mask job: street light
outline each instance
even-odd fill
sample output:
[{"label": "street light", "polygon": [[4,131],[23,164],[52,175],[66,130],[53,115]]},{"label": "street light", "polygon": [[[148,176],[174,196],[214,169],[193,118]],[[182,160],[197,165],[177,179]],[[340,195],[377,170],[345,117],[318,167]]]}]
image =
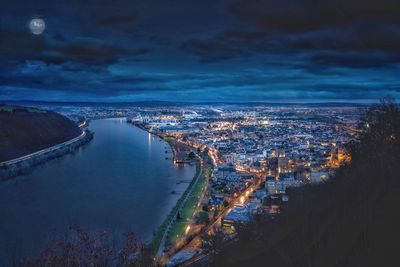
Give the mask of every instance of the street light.
[{"label": "street light", "polygon": [[185,235],[187,235],[191,228],[190,225],[188,225],[185,231]]}]

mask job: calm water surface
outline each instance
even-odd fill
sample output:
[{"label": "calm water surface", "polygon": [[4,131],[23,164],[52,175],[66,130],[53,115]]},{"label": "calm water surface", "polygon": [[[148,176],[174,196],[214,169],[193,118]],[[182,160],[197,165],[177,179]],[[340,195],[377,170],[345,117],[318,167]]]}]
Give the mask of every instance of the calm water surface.
[{"label": "calm water surface", "polygon": [[95,132],[95,138],[87,145],[74,153],[49,162],[36,168],[29,174],[0,184],[0,266],[7,265],[14,259],[37,254],[47,241],[65,232],[68,226],[77,224],[84,228],[96,231],[106,230],[112,233],[115,239],[120,238],[123,232],[132,231],[138,234],[145,241],[150,240],[154,231],[160,224],[179,198],[178,194],[171,194],[172,190],[182,194],[195,172],[195,166],[177,166],[172,163],[170,149],[164,141],[118,119],[91,121],[90,129]]}]

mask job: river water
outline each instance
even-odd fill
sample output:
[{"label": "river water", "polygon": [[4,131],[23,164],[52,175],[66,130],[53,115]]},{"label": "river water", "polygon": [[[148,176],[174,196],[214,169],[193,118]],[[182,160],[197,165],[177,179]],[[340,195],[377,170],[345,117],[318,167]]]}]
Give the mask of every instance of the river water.
[{"label": "river water", "polygon": [[187,165],[183,166],[173,165],[171,149],[164,141],[119,119],[105,119],[91,122],[89,129],[95,132],[95,137],[90,143],[70,154],[37,167],[31,173],[0,184],[0,266],[9,265],[11,261],[25,257],[32,257],[41,251],[46,242],[66,232],[69,226],[76,225],[91,231],[109,231],[115,240],[119,239],[125,231],[133,231],[144,241],[151,240],[152,235],[175,204],[180,195],[187,187],[195,172],[195,166]]}]

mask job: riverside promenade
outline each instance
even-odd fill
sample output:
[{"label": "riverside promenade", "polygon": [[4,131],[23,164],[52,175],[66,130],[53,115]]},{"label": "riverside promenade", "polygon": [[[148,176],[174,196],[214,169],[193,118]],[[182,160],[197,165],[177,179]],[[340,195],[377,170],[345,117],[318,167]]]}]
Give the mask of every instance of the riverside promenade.
[{"label": "riverside promenade", "polygon": [[158,257],[162,257],[164,253],[165,246],[166,240],[168,237],[171,228],[174,224],[178,215],[179,212],[181,212],[188,199],[191,195],[193,191],[193,189],[195,185],[203,174],[203,169],[201,161],[203,159],[200,159],[200,170],[198,174],[196,176],[185,194],[184,198],[181,202],[180,200],[179,206],[174,213],[171,220],[168,224],[164,232],[159,246],[156,255]]}]

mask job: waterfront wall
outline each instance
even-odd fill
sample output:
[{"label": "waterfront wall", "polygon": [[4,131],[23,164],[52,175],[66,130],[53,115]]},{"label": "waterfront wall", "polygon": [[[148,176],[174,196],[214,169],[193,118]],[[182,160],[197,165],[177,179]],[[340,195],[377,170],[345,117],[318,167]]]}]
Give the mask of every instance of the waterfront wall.
[{"label": "waterfront wall", "polygon": [[59,145],[54,147],[54,149],[50,148],[46,152],[36,154],[30,157],[25,158],[8,164],[0,164],[0,181],[2,181],[13,178],[17,176],[22,175],[27,173],[34,167],[41,164],[53,159],[58,158],[74,151],[88,142],[93,139],[94,133],[88,130],[85,130],[85,135],[81,138],[79,138],[73,142],[66,142],[65,145]]}]

